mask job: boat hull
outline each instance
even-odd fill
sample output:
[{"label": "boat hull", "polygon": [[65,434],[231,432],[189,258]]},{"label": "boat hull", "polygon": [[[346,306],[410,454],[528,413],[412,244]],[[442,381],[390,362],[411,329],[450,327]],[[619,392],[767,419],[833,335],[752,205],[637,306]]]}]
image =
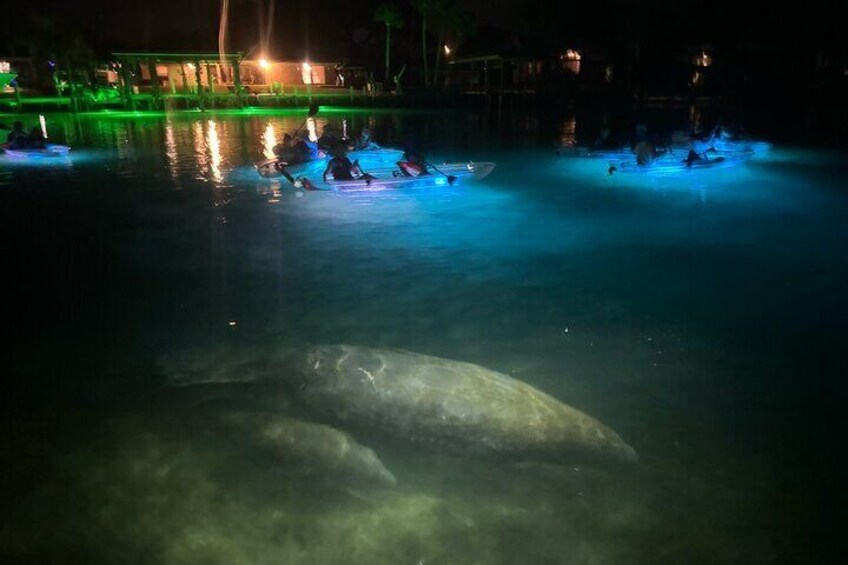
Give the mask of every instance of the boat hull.
[{"label": "boat hull", "polygon": [[677,156],[670,156],[662,157],[648,164],[640,165],[634,159],[609,163],[615,167],[614,172],[658,175],[684,173],[693,171],[718,169],[731,167],[741,164],[748,158],[744,156],[737,156],[720,155],[704,160],[694,161],[688,165]]},{"label": "boat hull", "polygon": [[[393,167],[403,157],[403,150],[387,149],[360,151],[349,151],[346,156],[353,162],[357,160],[364,171],[379,168]],[[320,176],[326,167],[330,157],[326,156],[319,159],[297,164],[286,166],[285,170],[294,177],[306,176],[311,177]],[[266,159],[255,163],[258,174],[264,178],[277,178],[283,176],[276,166],[278,159]]]},{"label": "boat hull", "polygon": [[55,158],[59,158],[68,156],[71,147],[55,144],[47,144],[44,148],[38,149],[14,149],[4,148],[5,154],[9,157],[17,159],[32,159]]},{"label": "boat hull", "polygon": [[449,163],[436,166],[437,170],[431,168],[430,174],[414,177],[402,176],[397,167],[390,168],[374,169],[367,172],[372,177],[369,181],[361,179],[344,181],[338,181],[330,180],[325,183],[311,184],[315,190],[325,190],[343,192],[380,191],[411,187],[449,186],[482,179],[489,175],[495,168],[495,163],[489,162],[469,162],[467,163]]}]

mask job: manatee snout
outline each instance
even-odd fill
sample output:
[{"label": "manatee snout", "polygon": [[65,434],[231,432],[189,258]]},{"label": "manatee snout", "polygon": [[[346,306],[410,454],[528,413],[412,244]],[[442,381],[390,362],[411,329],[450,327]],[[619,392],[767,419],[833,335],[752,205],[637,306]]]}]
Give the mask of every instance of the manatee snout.
[{"label": "manatee snout", "polygon": [[161,356],[158,360],[159,370],[172,385],[182,386],[205,383],[242,383],[272,380],[278,377],[279,368],[288,353],[284,351],[278,352],[255,346],[236,346],[227,344],[218,347],[194,348],[187,348]]}]

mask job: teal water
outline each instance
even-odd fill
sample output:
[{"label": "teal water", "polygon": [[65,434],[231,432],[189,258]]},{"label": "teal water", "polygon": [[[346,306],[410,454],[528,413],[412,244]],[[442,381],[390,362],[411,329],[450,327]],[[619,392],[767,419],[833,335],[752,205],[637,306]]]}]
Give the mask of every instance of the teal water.
[{"label": "teal water", "polygon": [[[145,119],[47,118],[50,139],[75,147],[67,162],[13,162],[1,156],[0,206],[6,291],[3,519],[0,559],[20,563],[640,563],[824,563],[830,558],[831,508],[841,480],[839,417],[844,398],[848,205],[842,154],[781,146],[741,167],[676,175],[608,175],[603,161],[557,158],[552,148],[576,123],[523,116],[496,121],[474,113],[337,112],[318,116],[357,130],[367,122],[390,145],[415,134],[434,161],[471,159],[498,163],[494,173],[478,184],[364,194],[307,193],[256,177],[250,165],[273,139],[300,126],[302,115],[187,114]],[[160,359],[188,347],[215,355],[232,343],[284,348],[324,342],[398,348],[480,364],[531,384],[613,427],[641,456],[633,467],[495,462],[362,437],[399,480],[394,488],[378,488],[317,470],[299,472],[245,449],[246,440],[221,435],[202,417],[209,409],[192,392],[171,387]],[[256,405],[255,394],[224,387],[214,406]]]}]

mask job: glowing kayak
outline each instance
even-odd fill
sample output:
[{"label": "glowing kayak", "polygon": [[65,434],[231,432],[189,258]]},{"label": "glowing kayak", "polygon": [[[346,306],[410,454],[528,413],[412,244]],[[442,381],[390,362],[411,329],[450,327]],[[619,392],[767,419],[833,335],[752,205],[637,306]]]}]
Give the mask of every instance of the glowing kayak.
[{"label": "glowing kayak", "polygon": [[714,142],[713,147],[720,153],[726,155],[746,154],[747,153],[758,156],[768,153],[772,146],[770,142],[749,140],[729,140],[719,139]]},{"label": "glowing kayak", "polygon": [[489,162],[469,162],[465,163],[449,163],[436,166],[440,172],[430,169],[430,174],[413,177],[402,175],[397,166],[390,168],[378,168],[367,170],[370,180],[363,179],[340,181],[330,180],[326,182],[315,183],[305,182],[303,187],[312,190],[329,190],[343,192],[366,191],[378,191],[409,187],[448,186],[453,186],[473,180],[481,180],[491,173],[495,167],[495,163]]},{"label": "glowing kayak", "polygon": [[[347,153],[348,159],[352,162],[358,161],[362,169],[366,171],[383,168],[392,167],[402,158],[403,151],[389,148],[363,151],[351,151]],[[310,177],[321,176],[329,161],[330,156],[323,156],[322,158],[294,165],[285,166],[285,170],[294,177],[306,176]],[[255,163],[257,171],[262,178],[275,178],[283,175],[277,167],[278,159],[266,159]]]},{"label": "glowing kayak", "polygon": [[7,147],[3,147],[5,154],[10,157],[15,158],[49,158],[66,157],[70,151],[70,147],[64,145],[52,144],[48,144],[43,148],[37,148],[11,149]]},{"label": "glowing kayak", "polygon": [[675,153],[686,155],[691,147],[701,153],[710,148],[714,150],[719,154],[729,157],[743,157],[761,156],[769,152],[771,148],[771,144],[764,141],[742,140],[744,141],[733,141],[718,139],[712,141],[692,143],[688,144],[674,144],[668,148]]},{"label": "glowing kayak", "polygon": [[657,175],[684,173],[693,171],[731,167],[741,164],[745,161],[747,157],[739,156],[718,155],[694,161],[688,164],[677,156],[670,155],[659,158],[648,164],[640,165],[634,160],[610,162],[610,174],[617,173],[639,173]]}]

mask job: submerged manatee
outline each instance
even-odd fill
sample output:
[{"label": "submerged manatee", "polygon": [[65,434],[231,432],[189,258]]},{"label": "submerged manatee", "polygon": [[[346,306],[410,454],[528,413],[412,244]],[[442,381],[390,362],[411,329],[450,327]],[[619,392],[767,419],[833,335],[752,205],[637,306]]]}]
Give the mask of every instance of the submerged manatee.
[{"label": "submerged manatee", "polygon": [[293,392],[298,399],[327,420],[390,434],[401,439],[435,443],[478,453],[500,454],[520,459],[637,461],[637,453],[612,430],[597,420],[520,381],[474,364],[443,359],[409,352],[342,345],[317,345],[294,355],[292,369],[278,376],[292,380]]},{"label": "submerged manatee", "polygon": [[222,416],[223,422],[247,433],[247,437],[252,438],[259,447],[273,452],[276,457],[287,463],[309,469],[315,472],[346,476],[351,479],[391,486],[396,484],[396,479],[370,448],[363,446],[344,433],[331,427],[290,418],[258,413],[233,412]]}]

